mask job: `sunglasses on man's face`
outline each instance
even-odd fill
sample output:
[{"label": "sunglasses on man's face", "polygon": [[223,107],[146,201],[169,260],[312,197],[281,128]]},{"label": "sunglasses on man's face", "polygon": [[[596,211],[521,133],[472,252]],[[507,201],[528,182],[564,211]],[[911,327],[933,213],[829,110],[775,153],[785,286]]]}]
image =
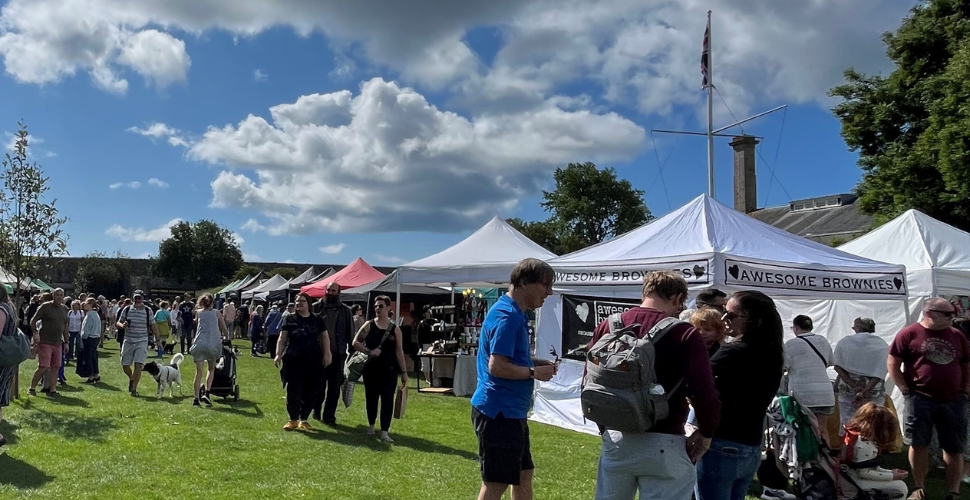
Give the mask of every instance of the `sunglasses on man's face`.
[{"label": "sunglasses on man's face", "polygon": [[951,317],[955,316],[955,312],[951,311],[931,310],[928,311],[943,315],[947,317]]},{"label": "sunglasses on man's face", "polygon": [[378,303],[380,304],[375,304],[375,309],[382,309],[386,306],[383,304]]}]

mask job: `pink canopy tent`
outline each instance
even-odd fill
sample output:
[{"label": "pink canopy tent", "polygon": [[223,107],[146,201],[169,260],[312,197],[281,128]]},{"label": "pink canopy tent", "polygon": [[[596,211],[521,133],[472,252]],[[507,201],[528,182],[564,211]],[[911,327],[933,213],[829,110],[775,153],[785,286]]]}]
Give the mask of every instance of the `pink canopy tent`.
[{"label": "pink canopy tent", "polygon": [[327,283],[335,282],[340,285],[342,289],[349,289],[371,283],[375,281],[384,279],[386,276],[368,264],[362,258],[358,258],[340,271],[317,282],[301,287],[301,292],[306,293],[313,298],[319,298],[325,296]]}]

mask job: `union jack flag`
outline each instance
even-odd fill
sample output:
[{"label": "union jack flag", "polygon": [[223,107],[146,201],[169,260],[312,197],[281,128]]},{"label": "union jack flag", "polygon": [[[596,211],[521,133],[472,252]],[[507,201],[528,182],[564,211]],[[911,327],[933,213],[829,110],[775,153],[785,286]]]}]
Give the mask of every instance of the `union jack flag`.
[{"label": "union jack flag", "polygon": [[701,62],[702,84],[702,89],[707,90],[709,83],[709,69],[710,47],[711,14],[709,10],[707,24],[703,40]]}]

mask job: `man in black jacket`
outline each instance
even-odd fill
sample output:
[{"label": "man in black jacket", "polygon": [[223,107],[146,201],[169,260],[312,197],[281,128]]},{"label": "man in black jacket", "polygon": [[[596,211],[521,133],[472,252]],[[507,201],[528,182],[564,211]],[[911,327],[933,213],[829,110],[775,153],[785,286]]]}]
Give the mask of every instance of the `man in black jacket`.
[{"label": "man in black jacket", "polygon": [[355,334],[352,309],[340,301],[341,286],[337,283],[331,282],[326,285],[326,293],[319,314],[324,321],[330,336],[330,344],[332,356],[332,363],[324,369],[322,389],[319,395],[318,403],[313,410],[313,417],[331,427],[336,426],[336,411],[340,397],[340,390],[344,377],[344,367],[347,356],[347,349]]}]

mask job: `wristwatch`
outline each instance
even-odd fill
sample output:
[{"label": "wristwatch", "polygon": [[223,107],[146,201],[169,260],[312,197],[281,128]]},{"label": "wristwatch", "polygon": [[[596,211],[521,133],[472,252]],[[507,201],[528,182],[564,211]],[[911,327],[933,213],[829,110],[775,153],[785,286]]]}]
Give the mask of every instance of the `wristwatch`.
[{"label": "wristwatch", "polygon": [[529,370],[530,370],[530,374],[529,378],[532,379],[536,378],[535,377],[535,369],[534,367],[530,367]]}]

